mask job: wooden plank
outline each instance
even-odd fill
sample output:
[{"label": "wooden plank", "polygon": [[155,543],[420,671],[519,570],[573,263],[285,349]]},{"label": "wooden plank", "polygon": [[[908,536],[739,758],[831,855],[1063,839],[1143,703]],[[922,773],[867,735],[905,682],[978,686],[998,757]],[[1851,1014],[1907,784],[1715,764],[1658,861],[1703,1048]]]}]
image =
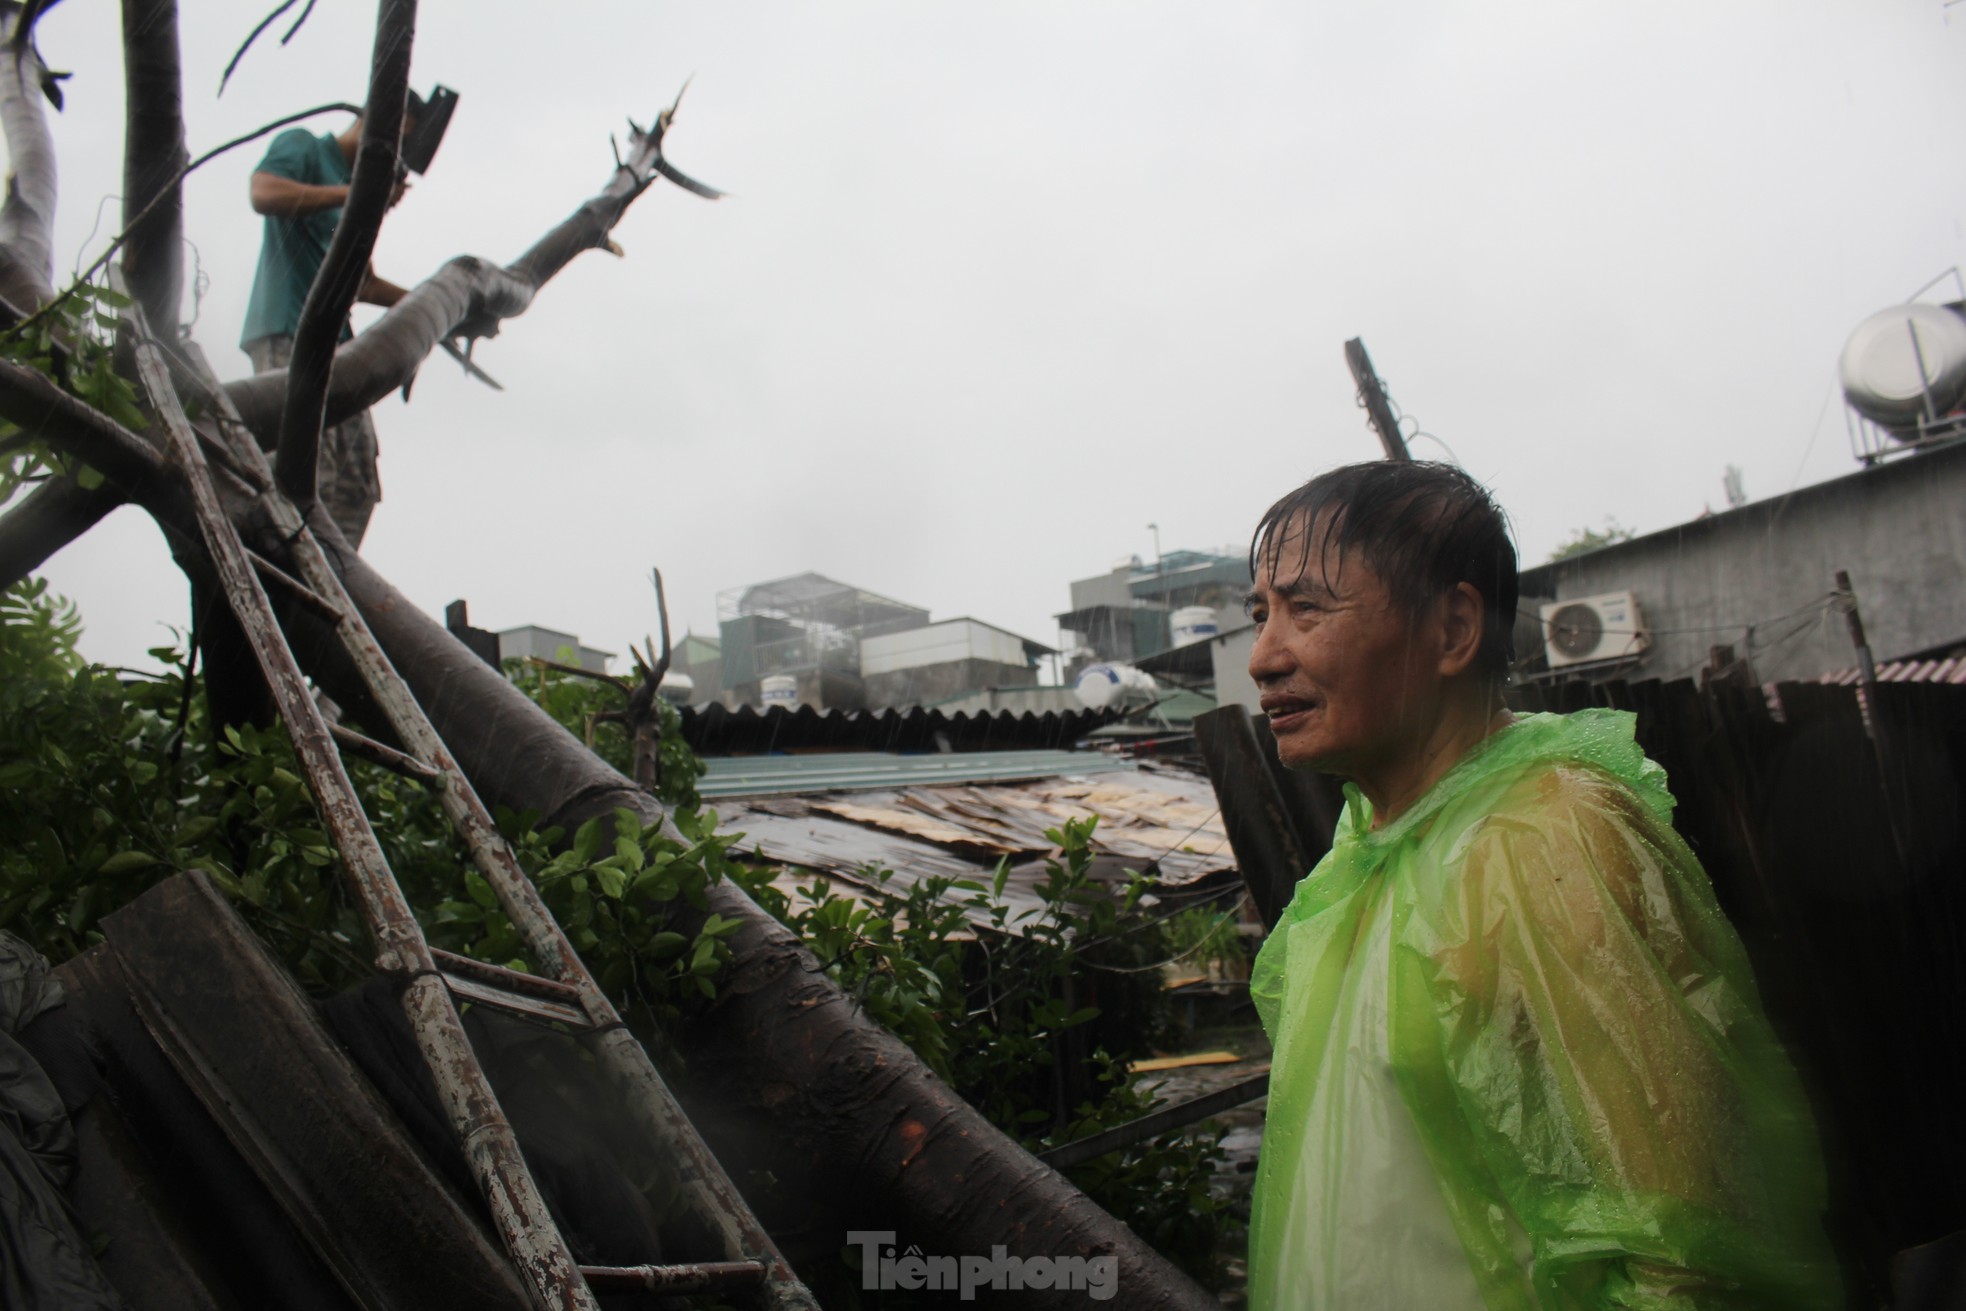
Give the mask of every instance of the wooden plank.
[{"label": "wooden plank", "polygon": [[1248,710],[1233,704],[1197,716],[1192,727],[1220,805],[1224,823],[1242,875],[1266,927],[1273,927],[1311,864],[1294,830],[1285,802],[1269,773]]}]

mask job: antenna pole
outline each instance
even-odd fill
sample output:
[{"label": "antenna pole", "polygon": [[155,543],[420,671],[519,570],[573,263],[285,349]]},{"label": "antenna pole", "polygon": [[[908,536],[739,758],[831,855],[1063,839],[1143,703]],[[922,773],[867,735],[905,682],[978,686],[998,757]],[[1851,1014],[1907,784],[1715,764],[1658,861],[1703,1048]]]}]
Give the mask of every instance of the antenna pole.
[{"label": "antenna pole", "polygon": [[1344,343],[1345,358],[1357,386],[1360,403],[1366,410],[1369,420],[1380,440],[1388,460],[1409,462],[1412,458],[1394,417],[1383,385],[1375,371],[1361,339],[1353,338]]}]

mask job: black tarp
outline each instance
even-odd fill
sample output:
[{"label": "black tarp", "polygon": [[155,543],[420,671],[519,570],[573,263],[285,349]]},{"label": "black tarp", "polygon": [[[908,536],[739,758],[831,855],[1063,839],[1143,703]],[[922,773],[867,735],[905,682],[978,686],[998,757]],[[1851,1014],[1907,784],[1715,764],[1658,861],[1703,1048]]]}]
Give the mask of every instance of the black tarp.
[{"label": "black tarp", "polygon": [[125,1305],[96,1263],[90,1243],[79,1233],[64,1193],[77,1165],[76,1136],[60,1091],[22,1036],[39,1019],[63,1004],[64,995],[45,958],[15,934],[0,932],[0,1305],[16,1311],[121,1311]]}]

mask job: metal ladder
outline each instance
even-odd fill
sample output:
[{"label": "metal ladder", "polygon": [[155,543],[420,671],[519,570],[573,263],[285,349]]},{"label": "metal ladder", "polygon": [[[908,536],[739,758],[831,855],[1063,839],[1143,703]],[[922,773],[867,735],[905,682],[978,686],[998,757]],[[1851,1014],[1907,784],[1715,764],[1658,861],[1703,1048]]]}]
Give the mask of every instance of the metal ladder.
[{"label": "metal ladder", "polygon": [[[401,1003],[502,1241],[539,1311],[596,1311],[595,1292],[638,1290],[674,1295],[713,1291],[771,1311],[817,1311],[817,1306],[723,1172],[640,1045],[590,975],[406,684],[389,663],[299,511],[276,487],[270,465],[194,346],[176,361],[152,335],[135,304],[124,312],[142,391],[165,434],[168,457],[188,483],[199,528],[227,600],[252,647],[375,945],[377,970],[408,978]],[[456,1006],[464,1001],[564,1025],[581,1035],[641,1130],[676,1153],[689,1206],[721,1240],[723,1260],[691,1264],[579,1267],[524,1164],[515,1135],[467,1040]],[[430,784],[541,973],[532,976],[431,948],[388,865],[347,774],[338,747]],[[268,601],[269,583],[330,621],[406,753],[324,722]],[[222,507],[200,437],[186,418],[173,379],[173,366],[216,406],[222,438],[211,452],[226,471],[253,489],[273,526],[292,543],[298,579],[247,549]]]}]

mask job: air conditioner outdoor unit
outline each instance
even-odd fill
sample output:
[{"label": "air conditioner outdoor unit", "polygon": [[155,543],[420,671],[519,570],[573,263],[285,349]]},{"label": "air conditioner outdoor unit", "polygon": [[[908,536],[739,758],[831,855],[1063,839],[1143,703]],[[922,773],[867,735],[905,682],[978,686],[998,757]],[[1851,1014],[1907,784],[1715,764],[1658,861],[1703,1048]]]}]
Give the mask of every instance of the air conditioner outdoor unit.
[{"label": "air conditioner outdoor unit", "polygon": [[1633,593],[1624,591],[1555,602],[1540,607],[1548,665],[1553,669],[1572,665],[1636,657],[1650,646],[1650,637]]}]

